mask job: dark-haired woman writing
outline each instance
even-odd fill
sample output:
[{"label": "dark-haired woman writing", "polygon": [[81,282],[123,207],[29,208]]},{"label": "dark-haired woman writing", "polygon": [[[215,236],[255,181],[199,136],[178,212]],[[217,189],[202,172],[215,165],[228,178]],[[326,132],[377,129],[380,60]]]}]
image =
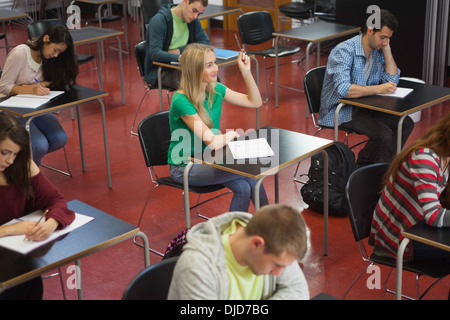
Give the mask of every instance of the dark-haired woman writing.
[{"label": "dark-haired woman writing", "polygon": [[[67,28],[63,26],[54,26],[42,34],[38,39],[16,46],[8,55],[0,81],[0,98],[20,94],[46,95],[52,90],[63,90],[74,84],[78,73],[78,68],[75,56],[73,41]],[[54,115],[48,114],[32,119],[30,126],[30,130],[33,152],[33,158],[36,164],[40,166],[41,160],[45,154],[52,152],[63,147],[67,141],[67,135]],[[23,123],[27,120],[21,119]]]},{"label": "dark-haired woman writing", "polygon": [[[72,223],[75,217],[74,212],[68,208],[63,196],[59,192],[40,171],[31,158],[28,133],[22,125],[13,117],[5,113],[0,113],[0,237],[12,235],[26,235],[26,238],[32,241],[44,241],[55,229],[61,229]],[[42,299],[42,281],[39,277],[23,284],[7,290],[0,294],[0,299]],[[38,224],[34,221],[23,221],[13,224],[3,225],[8,222],[38,210],[48,210],[44,222]]]}]

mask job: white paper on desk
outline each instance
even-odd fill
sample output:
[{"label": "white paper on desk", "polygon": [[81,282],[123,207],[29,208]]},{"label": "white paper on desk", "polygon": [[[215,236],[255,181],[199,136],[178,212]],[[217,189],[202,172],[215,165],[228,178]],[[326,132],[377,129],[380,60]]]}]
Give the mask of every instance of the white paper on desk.
[{"label": "white paper on desk", "polygon": [[394,93],[390,94],[380,94],[378,95],[385,96],[394,97],[403,98],[407,96],[407,95],[413,91],[414,90],[410,88],[406,88],[398,87],[396,91]]},{"label": "white paper on desk", "polygon": [[[63,235],[64,235],[94,219],[93,217],[88,216],[77,213],[75,213],[75,218],[73,222],[65,228],[61,230],[57,230],[52,233],[48,238],[42,241],[33,241],[25,240],[25,235],[6,236],[0,238],[0,246],[20,253],[24,254],[28,253],[37,248]],[[6,225],[12,224],[20,221],[29,220],[34,221],[38,221],[43,213],[40,209],[23,217],[9,221]]]},{"label": "white paper on desk", "polygon": [[50,93],[44,96],[40,96],[32,94],[21,94],[13,96],[7,99],[0,103],[0,106],[7,107],[18,108],[22,108],[35,109],[60,95],[64,93],[64,91],[50,91]]},{"label": "white paper on desk", "polygon": [[235,160],[236,159],[258,158],[263,157],[269,157],[275,155],[272,149],[265,138],[259,138],[257,139],[245,140],[229,141],[228,145]]}]

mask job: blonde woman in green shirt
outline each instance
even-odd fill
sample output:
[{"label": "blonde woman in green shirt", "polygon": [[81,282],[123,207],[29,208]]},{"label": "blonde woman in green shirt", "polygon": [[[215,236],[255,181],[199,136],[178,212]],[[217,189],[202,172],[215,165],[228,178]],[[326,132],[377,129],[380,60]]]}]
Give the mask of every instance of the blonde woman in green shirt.
[{"label": "blonde woman in green shirt", "polygon": [[[222,106],[223,101],[236,105],[251,108],[259,108],[262,104],[261,95],[251,73],[250,59],[244,52],[240,52],[238,58],[238,65],[247,89],[247,94],[236,92],[217,82],[218,67],[215,63],[216,59],[213,47],[203,44],[191,44],[186,47],[181,57],[181,65],[182,73],[180,87],[173,96],[170,108],[169,116],[172,138],[168,153],[171,175],[175,181],[182,182],[184,170],[189,156],[206,149],[217,150],[223,148],[230,141],[240,136],[235,130],[228,130],[223,134],[219,131]],[[201,164],[194,164],[189,173],[189,183],[198,186],[216,184],[222,184],[234,192],[229,211],[248,211],[250,200],[254,201],[255,180]],[[260,189],[260,205],[269,204],[263,185]]]}]

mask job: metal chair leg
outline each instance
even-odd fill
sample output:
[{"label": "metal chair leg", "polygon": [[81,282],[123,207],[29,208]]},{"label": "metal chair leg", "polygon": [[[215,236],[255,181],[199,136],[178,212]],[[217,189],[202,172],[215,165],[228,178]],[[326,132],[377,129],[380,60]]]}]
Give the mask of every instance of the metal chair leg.
[{"label": "metal chair leg", "polygon": [[70,177],[72,177],[69,166],[68,159],[65,147],[63,147],[64,154],[66,163],[67,172],[62,170],[58,169],[42,164],[40,166],[56,172],[66,175]]}]

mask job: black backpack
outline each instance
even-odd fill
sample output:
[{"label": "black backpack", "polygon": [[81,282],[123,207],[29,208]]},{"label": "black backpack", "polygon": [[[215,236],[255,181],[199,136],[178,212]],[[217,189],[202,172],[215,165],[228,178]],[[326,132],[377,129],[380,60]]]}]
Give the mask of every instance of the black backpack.
[{"label": "black backpack", "polygon": [[[329,196],[329,207],[328,211],[330,216],[346,216],[348,213],[348,206],[345,197],[345,189],[348,178],[355,169],[355,156],[353,152],[348,146],[341,142],[335,142],[333,145],[325,149],[328,155],[328,172],[329,186],[328,190]],[[316,212],[323,214],[323,155],[320,153],[311,157],[311,165],[308,174],[309,180],[301,189],[301,194],[305,203],[308,204],[310,209]]]}]

